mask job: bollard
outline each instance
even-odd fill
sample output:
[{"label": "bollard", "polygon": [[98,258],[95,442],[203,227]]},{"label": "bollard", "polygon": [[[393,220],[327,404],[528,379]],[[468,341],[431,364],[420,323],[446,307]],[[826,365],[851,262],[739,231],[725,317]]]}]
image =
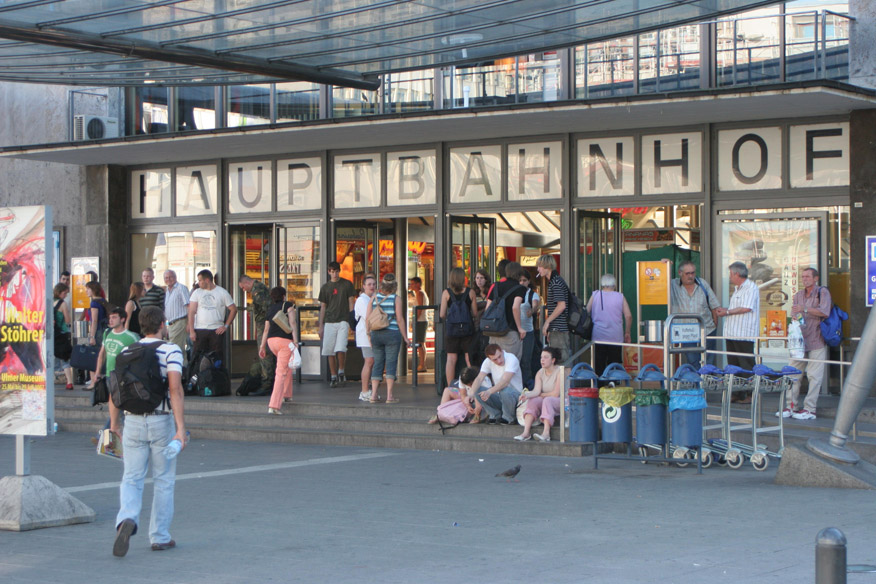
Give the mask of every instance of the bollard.
[{"label": "bollard", "polygon": [[825,528],[819,532],[816,538],[816,555],[815,560],[816,584],[846,584],[847,580],[846,555],[846,539],[843,533],[837,528]]}]

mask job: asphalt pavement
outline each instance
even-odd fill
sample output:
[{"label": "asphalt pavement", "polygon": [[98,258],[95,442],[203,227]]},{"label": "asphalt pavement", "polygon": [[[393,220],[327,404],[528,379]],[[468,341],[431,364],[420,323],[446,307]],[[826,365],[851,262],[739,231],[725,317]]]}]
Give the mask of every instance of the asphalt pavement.
[{"label": "asphalt pavement", "polygon": [[[32,471],[63,487],[98,513],[94,523],[21,532],[0,532],[0,582],[7,584],[91,584],[95,582],[228,584],[273,582],[384,583],[504,582],[687,583],[778,583],[814,581],[814,537],[824,526],[841,528],[849,542],[848,563],[876,564],[876,501],[872,492],[773,486],[776,465],[761,473],[746,465],[738,470],[714,466],[698,476],[695,469],[607,460],[593,470],[592,459],[395,450],[199,440],[196,435],[179,457],[175,517],[171,530],[177,549],[151,552],[147,535],[152,486],[146,488],[141,530],[124,559],[111,556],[122,463],[97,456],[87,434],[61,432],[55,437],[32,439]],[[0,436],[0,477],[14,473],[14,438]],[[518,464],[522,467],[516,482],[493,476]],[[849,582],[876,582],[876,574],[849,575]]]}]

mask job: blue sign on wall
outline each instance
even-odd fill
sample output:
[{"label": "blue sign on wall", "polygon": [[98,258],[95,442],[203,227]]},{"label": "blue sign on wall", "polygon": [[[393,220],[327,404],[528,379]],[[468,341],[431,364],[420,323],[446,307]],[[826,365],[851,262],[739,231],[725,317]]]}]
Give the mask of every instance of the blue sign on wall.
[{"label": "blue sign on wall", "polygon": [[866,263],[867,269],[867,306],[870,307],[876,302],[876,236],[866,236],[867,261]]}]

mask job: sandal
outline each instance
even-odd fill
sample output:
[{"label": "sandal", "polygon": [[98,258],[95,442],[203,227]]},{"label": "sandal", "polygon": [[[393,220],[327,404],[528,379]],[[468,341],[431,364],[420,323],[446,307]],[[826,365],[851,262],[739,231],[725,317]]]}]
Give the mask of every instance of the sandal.
[{"label": "sandal", "polygon": [[373,397],[369,399],[369,403],[372,404],[376,404],[380,403],[380,401],[379,397]]},{"label": "sandal", "polygon": [[480,416],[481,415],[477,414],[473,416],[469,421],[470,424],[476,424],[480,422]]},{"label": "sandal", "polygon": [[394,404],[399,403],[399,400],[396,398],[387,398],[385,401],[386,404]]},{"label": "sandal", "polygon": [[438,421],[438,416],[436,415],[430,418],[427,423],[430,424],[436,424]]}]

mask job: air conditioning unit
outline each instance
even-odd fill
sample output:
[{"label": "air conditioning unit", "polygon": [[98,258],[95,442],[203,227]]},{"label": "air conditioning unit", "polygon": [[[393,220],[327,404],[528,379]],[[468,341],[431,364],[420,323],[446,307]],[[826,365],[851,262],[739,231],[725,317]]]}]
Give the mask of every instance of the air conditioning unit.
[{"label": "air conditioning unit", "polygon": [[106,139],[119,137],[119,128],[118,119],[113,117],[86,115],[74,115],[73,120],[73,141]]}]

